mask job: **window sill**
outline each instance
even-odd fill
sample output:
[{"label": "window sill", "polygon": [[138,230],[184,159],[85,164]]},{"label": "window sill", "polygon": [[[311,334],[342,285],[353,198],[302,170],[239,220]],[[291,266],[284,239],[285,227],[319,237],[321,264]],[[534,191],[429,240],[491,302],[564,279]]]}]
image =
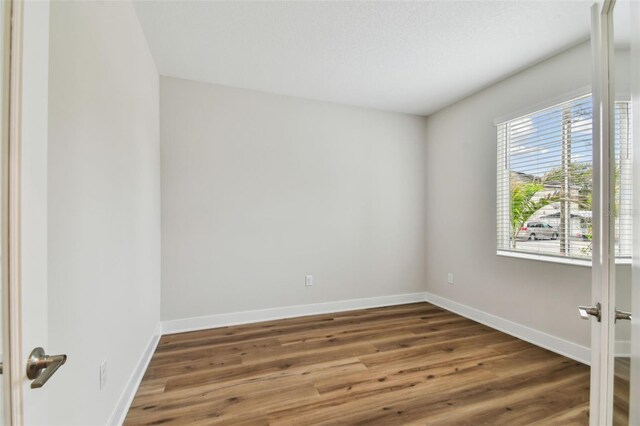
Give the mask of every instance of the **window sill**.
[{"label": "window sill", "polygon": [[[593,266],[591,260],[560,257],[559,256],[541,255],[530,253],[517,252],[498,250],[497,255],[499,256],[539,261],[564,264],[569,265],[587,267]],[[616,264],[631,265],[632,262],[632,258],[617,258],[615,262]]]}]

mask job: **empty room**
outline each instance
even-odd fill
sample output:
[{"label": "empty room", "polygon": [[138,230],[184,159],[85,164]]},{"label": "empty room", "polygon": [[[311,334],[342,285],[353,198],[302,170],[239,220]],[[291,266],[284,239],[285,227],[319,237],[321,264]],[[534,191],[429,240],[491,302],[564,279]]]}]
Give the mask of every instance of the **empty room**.
[{"label": "empty room", "polygon": [[627,0],[387,1],[4,0],[0,7],[2,70],[0,175],[1,425],[640,425],[640,2]]}]

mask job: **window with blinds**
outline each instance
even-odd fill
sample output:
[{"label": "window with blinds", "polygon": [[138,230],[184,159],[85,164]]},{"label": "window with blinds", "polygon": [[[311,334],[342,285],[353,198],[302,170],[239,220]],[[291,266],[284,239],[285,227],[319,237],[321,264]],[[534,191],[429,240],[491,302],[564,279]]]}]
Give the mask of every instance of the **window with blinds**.
[{"label": "window with blinds", "polygon": [[[592,99],[587,95],[517,118],[497,124],[498,147],[497,158],[497,241],[499,253],[519,252],[547,256],[590,260],[592,251]],[[632,175],[630,102],[615,102],[615,241],[616,257],[630,259],[632,244]]]}]

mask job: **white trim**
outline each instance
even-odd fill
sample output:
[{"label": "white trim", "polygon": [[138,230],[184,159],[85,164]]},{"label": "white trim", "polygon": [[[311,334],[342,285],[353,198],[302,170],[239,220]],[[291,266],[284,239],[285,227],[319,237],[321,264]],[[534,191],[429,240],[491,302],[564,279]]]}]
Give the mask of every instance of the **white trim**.
[{"label": "white trim", "polygon": [[616,357],[630,357],[631,351],[631,341],[615,341],[614,348],[614,352]]},{"label": "white trim", "polygon": [[615,102],[632,102],[631,94],[629,92],[625,91],[626,92],[616,92],[615,98]]},{"label": "white trim", "polygon": [[[540,261],[586,267],[592,267],[592,264],[591,260],[581,259],[566,257],[539,254],[523,252],[519,252],[506,250],[497,250],[496,253],[498,256]],[[616,265],[632,265],[632,259],[625,257],[618,257],[614,260]]]},{"label": "white trim", "polygon": [[281,319],[353,310],[420,302],[425,302],[425,293],[413,293],[366,298],[311,304],[239,312],[172,320],[162,321],[162,334],[170,334],[198,330]]},{"label": "white trim", "polygon": [[560,338],[508,320],[480,310],[427,292],[425,296],[426,301],[500,331],[554,352],[559,354],[586,364],[590,364],[590,349],[586,347]]},{"label": "white trim", "polygon": [[10,19],[9,90],[8,120],[9,132],[7,144],[7,158],[1,163],[7,169],[3,171],[3,188],[8,194],[2,194],[3,229],[2,248],[7,254],[2,256],[2,273],[7,287],[8,297],[8,308],[4,315],[8,322],[8,336],[2,336],[8,343],[8,350],[4,363],[3,379],[9,381],[9,409],[4,415],[10,419],[10,424],[21,424],[25,423],[23,388],[23,341],[22,300],[21,293],[22,285],[21,274],[21,218],[24,213],[20,210],[22,165],[21,151],[22,139],[22,89],[23,69],[24,3],[20,1],[11,1]]},{"label": "white trim", "polygon": [[425,292],[340,301],[239,312],[175,320],[162,321],[162,335],[265,321],[345,311],[426,301],[433,304],[516,337],[575,360],[589,365],[590,353],[589,348],[531,328],[480,310],[436,295],[431,293]]},{"label": "white trim", "polygon": [[592,89],[591,85],[587,85],[572,91],[566,92],[558,96],[546,100],[530,106],[519,109],[517,111],[498,117],[494,120],[494,125],[498,125],[521,117],[527,115],[553,107],[564,102],[591,94]]},{"label": "white trim", "polygon": [[496,254],[499,256],[516,258],[529,260],[542,261],[548,262],[565,264],[569,265],[587,267],[591,267],[592,263],[590,260],[556,256],[550,255],[546,255],[511,251],[501,250],[497,250]]},{"label": "white trim", "polygon": [[122,392],[117,404],[112,413],[107,424],[110,425],[121,425],[123,424],[131,404],[149,364],[159,342],[161,335],[161,327],[159,322],[155,328],[154,332],[131,375],[130,378]]},{"label": "white trim", "polygon": [[[0,199],[0,253],[9,253],[8,228],[8,206],[9,184],[8,180],[9,138],[10,99],[11,35],[12,28],[11,21],[11,15],[12,1],[7,1],[0,5],[0,21],[3,28],[0,37],[1,50],[0,63],[0,74],[2,91],[0,95],[0,110],[2,114],[0,118],[0,127],[2,131],[0,138],[0,186],[1,190]],[[0,339],[1,345],[0,350],[4,351],[4,357],[0,354],[0,358],[4,363],[6,373],[0,378],[0,382],[5,394],[1,402],[4,416],[0,416],[0,421],[4,424],[12,424],[11,412],[13,408],[12,404],[11,359],[12,354],[11,343],[12,326],[15,330],[19,324],[12,324],[13,318],[10,301],[9,277],[7,255],[2,255],[0,259],[0,286],[2,313],[0,317],[2,334]]]}]

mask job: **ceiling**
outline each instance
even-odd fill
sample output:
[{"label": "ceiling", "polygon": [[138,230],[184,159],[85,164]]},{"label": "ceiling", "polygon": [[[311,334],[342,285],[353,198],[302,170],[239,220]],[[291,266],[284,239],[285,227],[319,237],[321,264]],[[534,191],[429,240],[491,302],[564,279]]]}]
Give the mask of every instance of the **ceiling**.
[{"label": "ceiling", "polygon": [[590,25],[590,1],[436,1],[411,2],[309,1],[278,2],[150,1],[135,1],[135,6],[160,74],[241,88],[390,111],[427,115],[540,60],[587,39]]}]

